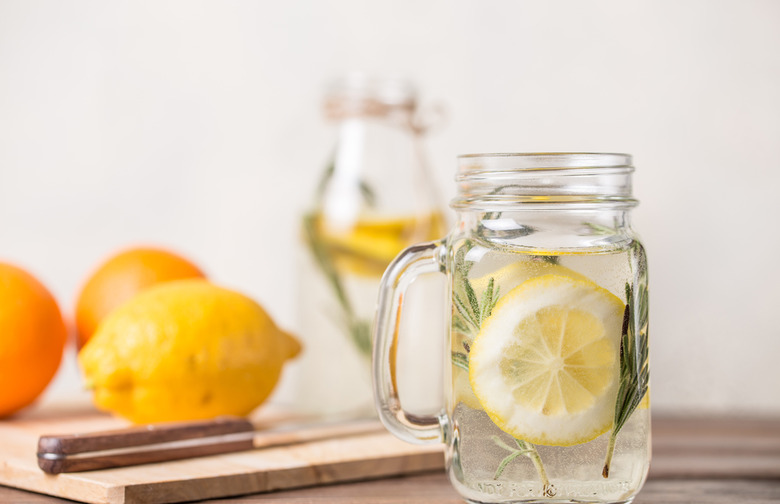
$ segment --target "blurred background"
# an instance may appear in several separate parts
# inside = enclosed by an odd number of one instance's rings
[[[447,118],[425,143],[444,205],[452,196],[456,154],[484,152],[583,151],[629,152],[635,156],[635,195],[641,200],[633,219],[649,250],[651,281],[651,356],[653,408],[662,412],[759,414],[780,412],[780,326],[774,318],[780,281],[777,189],[780,179],[780,2],[769,0],[713,1],[409,1],[311,0],[292,2],[250,1],[85,1],[4,0],[0,5],[0,256],[33,271],[53,292],[69,317],[80,285],[99,262],[120,248],[138,244],[159,244],[183,253],[205,268],[212,279],[250,294],[266,307],[283,328],[296,329],[295,251],[298,246],[299,223],[332,147],[334,134],[322,117],[321,102],[326,83],[350,70],[407,77],[420,87],[423,104],[443,104]],[[81,386],[72,345],[46,398],[78,395]]]

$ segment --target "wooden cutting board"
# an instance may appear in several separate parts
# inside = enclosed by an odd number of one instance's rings
[[[79,501],[98,504],[165,503],[197,500],[340,482],[361,480],[442,469],[444,462],[441,446],[421,446],[408,444],[379,429],[375,432],[285,446],[140,466],[55,475],[47,475],[38,468],[36,456],[39,435],[77,433],[122,428],[129,424],[90,409],[79,408],[64,411],[50,410],[37,411],[17,418],[0,421],[0,484]],[[277,412],[254,420],[255,423],[275,423],[280,418]]]

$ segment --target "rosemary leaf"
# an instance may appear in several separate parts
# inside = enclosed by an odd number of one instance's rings
[[[493,435],[491,438],[495,444],[504,449],[511,452],[516,450],[516,448],[514,448],[506,444],[499,436]]]
[[[366,320],[354,319],[350,324],[349,329],[353,341],[362,355],[366,356],[370,356],[372,351],[371,330],[371,322]]]
[[[315,194],[316,200],[316,207],[320,207],[322,203],[327,186],[333,176],[335,172],[335,152],[331,157],[322,176],[319,181]]]
[[[515,451],[509,455],[502,460],[499,465],[494,475],[493,479],[496,480],[501,476],[505,469],[508,464],[523,453],[520,451]]]
[[[493,292],[491,302],[489,306],[486,311],[487,311],[486,318],[490,316],[492,313],[492,311],[497,303],[499,297],[500,287],[501,286],[497,286]],[[492,277],[491,280],[492,282]]]
[[[470,283],[466,278],[463,285],[463,286],[470,304],[472,312],[474,316],[477,328],[479,328],[481,324],[480,310],[477,296]]]
[[[304,217],[304,227],[305,239],[316,262],[330,284],[343,310],[348,316],[352,316],[353,312],[351,304],[347,296],[338,273],[331,257],[331,253],[318,232],[316,222],[317,218],[315,214],[309,214]]]
[[[469,310],[469,308],[459,295],[456,292],[453,297],[457,311],[463,321],[467,323],[471,326],[471,330],[475,335],[479,328],[479,323],[475,319],[473,315]]]
[[[483,294],[482,298],[480,314],[480,320],[483,321],[490,315],[490,311],[492,311],[493,299],[494,282],[494,278],[492,276],[489,281],[488,285]]]
[[[377,200],[375,192],[373,190],[365,181],[361,180],[359,183],[359,188],[362,196],[367,205],[372,208],[376,206],[376,200]]]
[[[453,317],[453,327],[455,330],[464,334],[469,334],[471,331],[473,329],[464,323],[461,317]]]
[[[468,362],[468,357],[466,354],[459,352],[451,352],[451,359],[453,364],[457,366],[466,371],[468,371],[469,367]]]

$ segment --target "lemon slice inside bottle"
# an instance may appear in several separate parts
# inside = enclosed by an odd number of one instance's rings
[[[516,438],[542,445],[569,446],[588,442],[609,430],[612,424],[618,384],[618,359],[624,303],[612,293],[588,280],[551,274],[527,280],[503,296],[483,325],[471,349],[469,360],[469,378],[473,391],[487,414],[499,428]]]

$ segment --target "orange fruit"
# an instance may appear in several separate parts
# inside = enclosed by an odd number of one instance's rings
[[[18,267],[0,262],[0,385],[0,417],[5,417],[32,403],[43,391],[55,375],[60,363],[67,338],[67,330],[57,303],[51,293],[34,277]]]
[[[192,278],[205,278],[204,273],[194,264],[176,253],[156,248],[132,248],[119,253],[111,257],[97,268],[88,279],[77,298],[76,311],[77,344],[80,349],[91,337],[105,316],[139,292],[156,284],[176,280]]]

